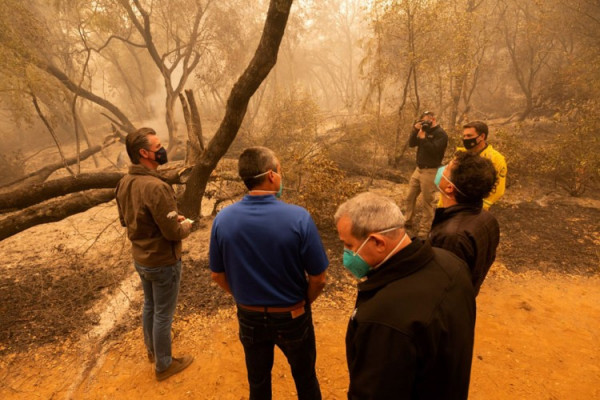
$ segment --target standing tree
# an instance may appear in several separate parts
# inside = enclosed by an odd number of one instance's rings
[[[407,147],[407,140],[402,140],[402,134],[405,130],[404,124],[407,105],[411,106],[409,112],[411,120],[419,111],[422,103],[420,90],[421,80],[421,68],[436,56],[429,49],[429,40],[434,24],[425,22],[433,20],[426,3],[415,0],[402,0],[390,4],[386,1],[380,1],[374,2],[371,11],[372,27],[374,31],[374,38],[363,64],[365,73],[370,82],[369,96],[376,92],[380,104],[383,90],[381,86],[387,80],[398,83],[401,87],[394,87],[398,92],[400,98],[396,97],[395,101],[399,102],[397,109],[397,120],[393,152],[389,159],[397,163]]]
[[[485,2],[481,0],[453,0],[438,3],[435,14],[441,16],[439,26],[438,37],[432,41],[431,48],[439,57],[441,67],[435,72],[439,74],[438,81],[442,82],[439,88],[441,98],[447,92],[449,97],[448,106],[444,100],[440,101],[441,111],[449,107],[447,124],[451,130],[460,122],[458,117],[466,115],[470,109],[472,96],[478,84],[481,70],[486,60],[486,53],[491,43],[496,27],[494,15],[495,10],[493,2]]]
[[[146,8],[140,0],[118,0],[119,4],[123,7],[129,19],[127,23],[131,25],[131,29],[135,30],[141,39],[141,43],[128,42],[133,45],[146,49],[152,61],[162,76],[166,93],[165,106],[166,113],[165,117],[169,136],[168,151],[173,153],[178,145],[177,134],[177,126],[175,120],[175,106],[190,76],[200,60],[203,51],[209,38],[204,38],[206,35],[201,26],[207,8],[211,6],[212,0],[207,0],[204,5],[200,0],[188,1],[179,1],[175,0],[167,3],[166,8]],[[165,27],[166,32],[161,32],[163,36],[160,42],[154,39],[157,32],[153,32],[155,26]],[[158,19],[156,23],[151,22],[153,18]]]
[[[535,102],[539,89],[539,76],[548,65],[556,43],[555,33],[548,29],[547,18],[550,10],[546,9],[549,5],[542,2],[524,2],[517,0],[502,0],[502,8],[500,29],[513,67],[514,75],[525,98],[525,107],[518,118],[522,121],[532,112],[535,106]]]
[[[197,218],[200,214],[201,201],[210,175],[235,138],[245,115],[250,99],[276,63],[279,47],[281,43],[291,8],[292,0],[271,0],[266,19],[262,36],[255,54],[250,63],[232,89],[228,100],[224,117],[217,131],[196,163],[192,170],[181,200],[181,211],[190,218]]]
[[[227,104],[224,117],[216,133],[195,161],[195,165],[191,171],[181,202],[182,211],[189,217],[196,218],[200,215],[201,201],[208,181],[212,172],[235,138],[242,122],[250,99],[276,63],[279,48],[285,29],[293,0],[270,0],[269,6],[262,35],[254,56],[246,69],[232,88]],[[111,200],[114,196],[113,190],[99,189],[93,193],[87,192],[85,196],[75,192],[58,201],[50,200],[47,204],[43,203],[15,213],[9,214],[0,221],[0,240],[26,229],[36,224],[59,220],[75,213],[83,211],[100,203]],[[41,193],[52,190],[52,197],[73,192],[73,187],[76,183],[69,181],[57,188],[40,188]],[[110,179],[118,179],[118,176],[103,177],[102,183],[96,186],[88,181],[84,188],[104,187]],[[49,198],[43,194],[38,197],[43,200]],[[93,181],[94,177],[87,177]]]

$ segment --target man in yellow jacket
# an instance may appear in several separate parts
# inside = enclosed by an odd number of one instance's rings
[[[488,125],[481,121],[473,121],[463,126],[463,143],[464,147],[457,147],[456,152],[467,152],[477,154],[485,158],[490,159],[496,171],[497,177],[496,184],[488,196],[483,201],[483,209],[487,210],[504,194],[506,181],[507,167],[504,156],[487,143],[488,135]],[[442,208],[441,199],[437,206]]]

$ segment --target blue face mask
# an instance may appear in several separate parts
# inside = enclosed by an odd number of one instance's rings
[[[436,177],[435,175],[434,183],[439,190],[439,185],[441,181],[441,179],[443,175],[444,169],[445,171],[446,166],[442,166],[437,169]]]

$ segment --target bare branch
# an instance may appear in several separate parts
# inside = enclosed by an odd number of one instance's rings
[[[70,169],[66,160],[59,141],[57,136],[53,128],[41,110],[36,97],[35,94],[31,93],[32,101],[38,115],[44,124],[47,128],[53,139],[58,149],[60,156],[62,160],[62,165],[68,170],[70,174],[74,175],[74,172]]]
[[[60,162],[48,165],[38,170],[28,174],[7,184],[2,186],[2,191],[8,190],[12,190],[11,186],[19,184],[26,181],[29,183],[39,183],[43,182],[55,171],[65,166],[65,163],[71,165],[77,162],[77,157],[72,157],[67,159],[64,159]],[[100,145],[87,149],[80,154],[80,159],[83,160],[100,151],[104,148],[109,146],[116,142],[115,137],[108,137],[105,141],[103,145]]]

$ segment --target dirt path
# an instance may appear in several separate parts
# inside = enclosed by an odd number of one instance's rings
[[[496,263],[478,298],[478,313],[470,399],[585,399],[600,398],[600,341],[598,332],[600,317],[600,278],[554,274],[544,275],[534,272],[515,275]],[[43,348],[28,355],[12,355],[0,361],[0,399],[58,399],[65,398],[88,399],[159,399],[247,399],[247,387],[242,349],[237,339],[237,326],[233,308],[228,308],[211,317],[203,317],[197,314],[176,321],[175,328],[179,332],[174,344],[175,353],[192,353],[197,358],[188,370],[162,383],[154,381],[152,367],[146,360],[139,327],[106,344],[94,361],[95,365],[80,385],[72,386],[89,352],[69,345]],[[325,399],[344,399],[347,382],[344,347],[344,335],[348,316],[352,310],[354,293],[337,293],[334,300],[327,297],[319,299],[314,312],[318,349],[318,374]],[[289,370],[281,353],[277,352],[273,376],[274,399],[295,399],[295,390]]]
[[[184,244],[184,277],[176,316],[174,354],[191,353],[197,358],[188,370],[160,384],[154,380],[152,365],[146,359],[139,322],[142,293],[130,263],[129,244],[117,221],[115,204],[107,204],[53,224],[42,225],[0,242],[0,254],[5,262],[0,270],[0,394],[0,399],[248,399],[243,350],[237,338],[237,325],[232,301],[210,281],[206,258],[210,223],[194,233]],[[494,211],[503,226],[499,262],[493,266],[478,298],[478,311],[470,399],[600,399],[600,278],[598,260],[600,206],[596,204],[563,204],[561,199],[544,199],[544,206],[533,202],[520,203],[521,195],[514,195],[515,199]],[[342,270],[337,235],[322,231],[331,263],[328,293],[317,301],[314,311],[318,351],[317,369],[324,399],[344,399],[347,383],[344,337],[355,294],[347,273]],[[295,390],[290,371],[279,351],[273,373],[274,399],[295,399]],[[396,199],[404,188],[398,185],[378,183],[379,191]],[[561,229],[556,230],[556,221],[560,221]]]

